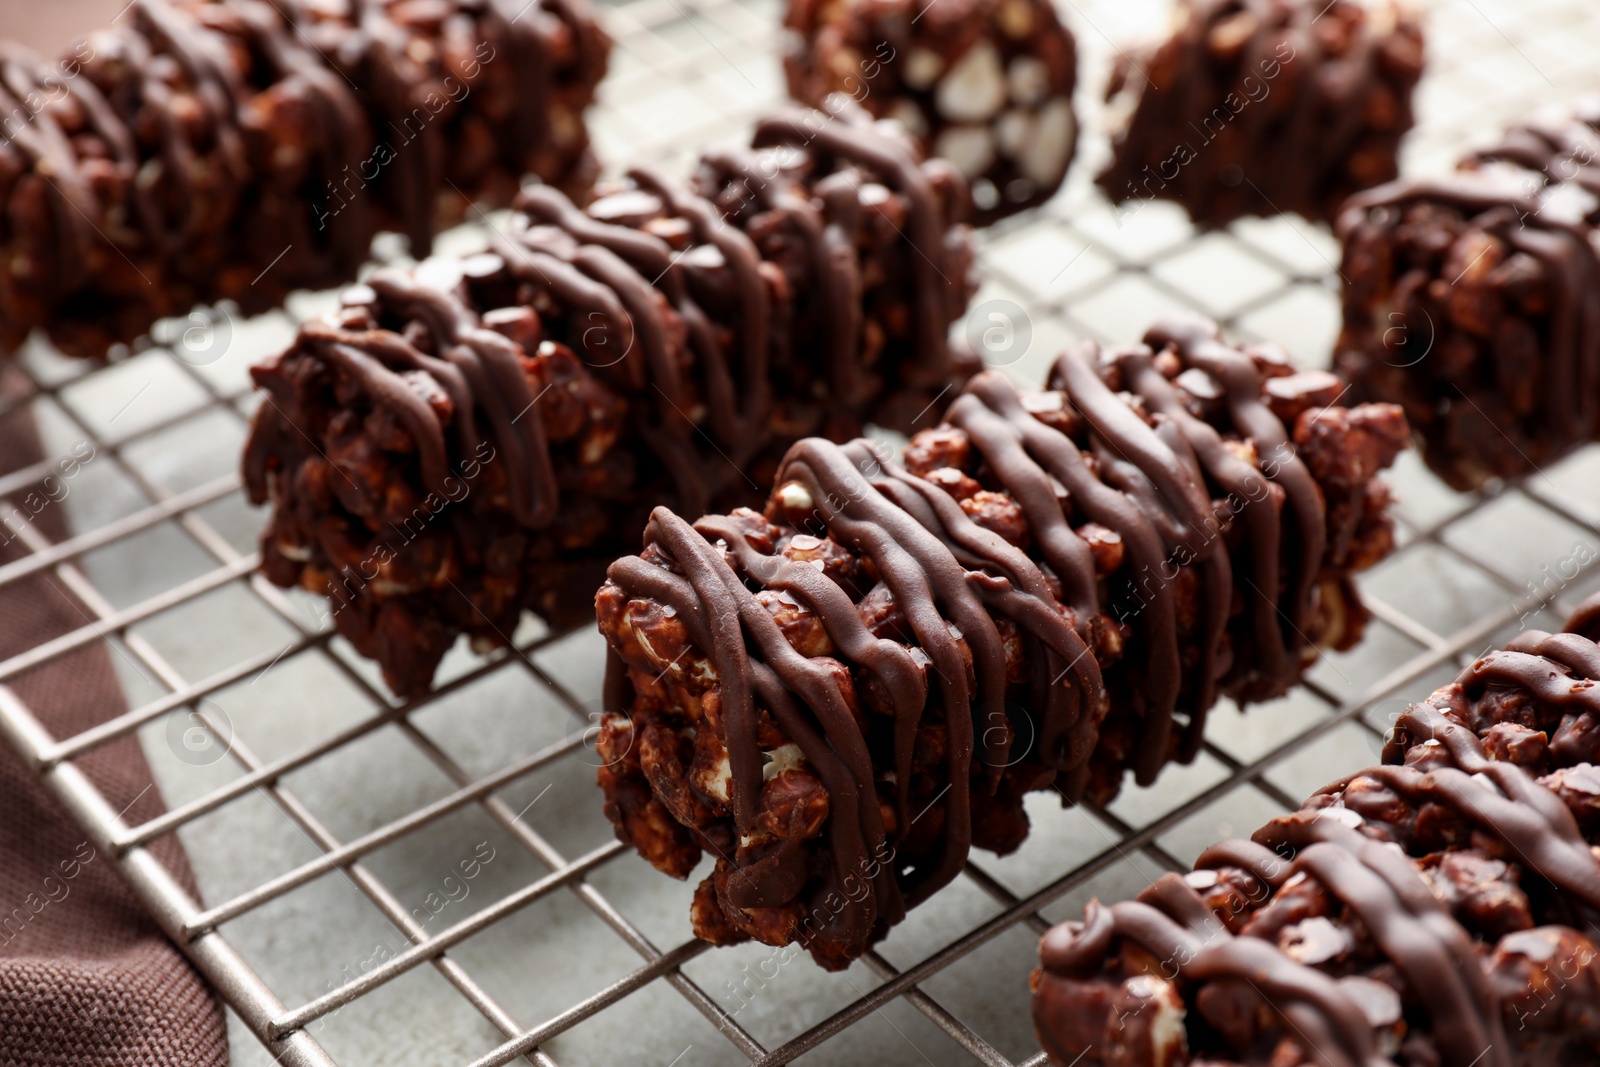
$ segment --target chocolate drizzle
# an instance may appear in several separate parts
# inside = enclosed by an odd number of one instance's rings
[[[794,445],[779,467],[767,519],[845,547],[882,590],[867,598],[894,605],[894,636],[869,624],[863,599],[813,560],[789,558],[779,527],[757,536],[751,513],[686,521],[658,508],[646,533],[646,554],[616,561],[599,599],[602,629],[614,645],[613,706],[656,705],[661,680],[692,657],[687,648],[663,671],[637,658],[647,639],[617,614],[627,604],[682,620],[718,691],[716,727],[727,754],[732,832],[744,841],[756,830],[764,796],[760,716],[770,712],[821,778],[831,803],[827,872],[798,902],[851,956],[959,872],[974,841],[976,791],[995,792],[1009,768],[1025,760],[1071,797],[1083,796],[1103,722],[1113,705],[1136,724],[1131,757],[1140,782],[1149,782],[1168,758],[1190,759],[1200,744],[1206,711],[1222,691],[1243,699],[1280,694],[1299,676],[1307,633],[1319,633],[1314,581],[1322,571],[1326,544],[1324,496],[1265,397],[1267,384],[1252,357],[1221,344],[1212,325],[1178,320],[1151,331],[1149,347],[1102,353],[1092,344],[1075,345],[1054,366],[1058,406],[1028,399],[997,372],[980,373],[948,410],[946,430],[970,442],[974,474],[1018,506],[1027,529],[1020,543],[983,524],[936,470],[906,470],[866,440],[842,446],[811,438]],[[791,869],[767,855],[736,861],[678,800],[669,806],[722,861],[737,890],[719,891],[734,908],[789,906],[798,900]],[[850,675],[799,652],[755,591],[777,596],[820,627]],[[894,871],[874,869],[873,892],[833,915],[823,901],[887,847],[895,850]],[[943,769],[937,797],[912,792],[929,724],[939,727]],[[1116,575],[1099,573],[1083,524],[1100,526],[1127,548],[1126,562]],[[877,740],[848,707],[865,690],[883,694],[893,727]],[[1169,380],[1185,368],[1209,382],[1213,422],[1192,413],[1197,398]],[[1236,594],[1253,606],[1235,657],[1227,626]],[[918,817],[938,810],[938,841],[908,848]],[[1269,471],[1250,459],[1236,433],[1274,452]],[[871,800],[882,786],[895,816],[888,830]],[[1129,662],[1109,650],[1110,631],[1125,633]],[[1236,493],[1238,514],[1212,495]],[[1197,577],[1187,594],[1179,574]]]
[[[806,249],[817,285],[812,304],[795,319],[801,329],[816,332],[834,395],[852,402],[870,387],[868,361],[864,359],[862,294],[867,288],[857,250],[871,229],[889,226],[915,250],[903,282],[912,305],[915,360],[905,368],[905,381],[918,387],[944,383],[956,368],[948,343],[949,325],[964,312],[971,290],[964,224],[971,203],[965,183],[946,163],[923,159],[905,136],[878,124],[856,105],[836,98],[829,113],[799,108],[781,109],[758,120],[750,151],[712,151],[701,162],[711,184],[725,188],[737,183],[740,197],[718,202],[727,211],[783,209]],[[878,196],[869,196],[863,187],[878,182],[904,199],[905,224],[896,225]],[[960,226],[961,239],[951,241],[952,226]]]
[[[1600,257],[1593,240],[1600,213],[1600,112],[1592,103],[1564,119],[1542,118],[1512,127],[1497,146],[1465,156],[1455,175],[1433,179],[1403,179],[1351,198],[1338,224],[1346,250],[1345,272],[1356,279],[1345,300],[1345,328],[1337,349],[1340,368],[1363,397],[1400,401],[1427,442],[1429,462],[1455,487],[1471,489],[1488,477],[1521,474],[1593,438],[1600,428],[1600,307],[1591,297],[1600,282]],[[1410,234],[1434,228],[1433,251],[1452,255],[1449,264],[1421,262],[1396,244],[1401,226]],[[1448,305],[1435,306],[1426,299],[1430,269],[1459,286]],[[1470,240],[1475,258],[1470,271],[1453,264],[1458,243]],[[1420,353],[1448,347],[1450,370],[1442,372]]]
[[[1600,914],[1600,862],[1590,850],[1570,811],[1556,795],[1516,764],[1489,760],[1477,738],[1464,728],[1451,724],[1439,710],[1423,703],[1408,710],[1397,725],[1419,737],[1428,736],[1441,740],[1455,766],[1436,768],[1424,774],[1407,767],[1386,766],[1366,773],[1407,799],[1436,801],[1468,817],[1478,832],[1493,835],[1530,870],[1545,878],[1573,900]],[[1484,778],[1494,786],[1486,790]]]
[[[1158,198],[1180,201],[1200,227],[1221,227],[1242,216],[1295,212],[1309,219],[1332,221],[1349,194],[1395,178],[1397,142],[1412,124],[1410,96],[1422,70],[1421,33],[1413,14],[1388,0],[1373,4],[1300,0],[1182,0],[1176,34],[1136,61],[1123,56],[1108,97],[1130,108],[1130,117],[1114,136],[1115,157],[1096,181],[1117,203]]]
[[[1095,900],[1086,908],[1084,922],[1064,924],[1051,930],[1040,943],[1040,958],[1049,977],[1035,992],[1035,1022],[1042,1034],[1050,1034],[1055,1014],[1070,1011],[1075,988],[1059,979],[1087,979],[1093,977],[1117,940],[1130,940],[1161,961],[1164,969],[1193,982],[1238,980],[1250,982],[1311,1046],[1336,1067],[1368,1067],[1386,1062],[1375,1055],[1371,1027],[1359,1004],[1348,996],[1333,978],[1290,959],[1266,941],[1218,936],[1216,920],[1200,897],[1176,875],[1164,875],[1136,901],[1106,906]],[[1264,860],[1277,860],[1270,852]]]
[[[474,94],[510,112],[472,174],[453,179],[469,196],[499,199],[527,172],[579,192],[594,176],[578,117],[604,70],[610,43],[583,4],[552,0],[513,18],[498,4],[452,2],[427,10],[386,0],[351,0],[339,14],[301,0],[137,0],[114,26],[93,35],[53,68],[10,43],[0,45],[0,112],[12,118],[0,150],[0,198],[22,198],[47,216],[0,229],[11,267],[0,279],[0,306],[8,320],[0,343],[13,344],[38,324],[54,329],[61,344],[99,356],[112,341],[132,341],[159,317],[186,312],[196,303],[233,299],[252,311],[276,305],[290,289],[346,283],[361,265],[379,228],[398,227],[419,259],[429,251],[461,143],[488,131]],[[571,111],[560,132],[552,128],[550,112],[557,106]],[[129,296],[126,272],[146,290]]]
[[[437,88],[402,72],[413,66],[410,29],[396,22],[393,0],[348,0],[348,32],[340,34],[333,55],[340,75],[363,88],[381,144],[391,136],[408,141],[395,155],[399,171],[389,195],[415,258],[429,254],[437,220],[437,200],[445,190],[451,144],[425,97],[438,94]],[[485,65],[504,60],[512,70],[516,107],[506,123],[495,125],[495,153],[511,173],[536,172],[538,153],[550,150],[550,115],[561,52],[569,51],[577,59],[579,83],[594,85],[603,77],[610,44],[591,12],[570,0],[543,2],[513,15],[505,3],[469,4],[454,0],[451,6],[476,18],[478,39],[474,62]],[[299,38],[311,41],[326,25],[300,2],[285,13]],[[427,108],[420,130],[413,132],[421,107]],[[419,149],[409,150],[414,138],[423,140]],[[559,180],[561,175],[547,174],[547,180]]]
[[[842,194],[852,200],[863,169],[886,176],[909,203],[906,238],[920,254],[910,260],[916,319],[916,344],[926,354],[925,385],[951,373],[947,326],[965,307],[967,295],[961,270],[946,241],[946,225],[965,220],[966,187],[946,168],[947,180],[961,188],[947,199],[939,197],[907,143],[882,134],[862,136],[861,131],[870,127],[865,112],[844,108],[845,123],[816,125],[815,113],[804,109],[785,109],[758,121],[752,144],[758,149],[774,145],[793,150],[802,148],[839,161],[833,179],[844,187],[834,194],[825,185],[818,190],[830,203]],[[848,214],[836,222],[842,232],[828,241],[852,247],[859,221]],[[819,257],[819,267],[842,256],[831,247],[826,258]],[[947,203],[961,204],[964,210],[947,219]],[[835,351],[836,369],[843,354]]]
[[[1184,704],[1189,717],[1179,751],[1191,759],[1203,735],[1205,716],[1225,675],[1217,659],[1233,596],[1232,564],[1219,534],[1222,521],[1213,509],[1210,486],[1247,503],[1239,513],[1249,536],[1249,573],[1239,579],[1249,590],[1262,687],[1281,693],[1299,676],[1301,651],[1313,606],[1311,590],[1326,548],[1324,498],[1287,438],[1282,422],[1262,401],[1262,376],[1249,357],[1220,343],[1211,324],[1176,319],[1153,328],[1147,340],[1207,375],[1223,389],[1230,419],[1275,468],[1269,476],[1230,451],[1215,428],[1189,412],[1178,390],[1155,367],[1149,348],[1113,355],[1127,392],[1138,398],[1153,426],[1106,386],[1095,369],[1093,345],[1080,345],[1057,361],[1051,380],[1090,424],[1091,452],[1027,412],[1017,391],[996,374],[982,377],[951,408],[949,423],[966,431],[1000,481],[1018,500],[1078,620],[1089,621],[1108,608],[1097,597],[1087,548],[1065,522],[1050,480],[1060,484],[1082,516],[1119,534],[1130,555],[1137,597],[1149,596],[1138,617],[1146,668],[1133,697],[1144,726],[1138,745],[1137,780],[1146,785],[1164,763],[1184,682],[1172,574],[1179,563],[1200,566],[1204,605],[1198,644],[1202,668],[1191,680]],[[1071,725],[1045,717],[1044,738],[1053,739],[1074,731],[1064,763],[1078,767],[1092,746],[1096,718]],[[1288,530],[1278,509],[1263,498],[1268,482],[1284,488],[1290,507]],[[1280,570],[1293,576],[1280,595]]]
[[[946,199],[966,195],[930,166],[931,180],[891,131],[846,116],[815,148],[799,142],[742,156],[748,175],[720,179],[704,168],[689,189],[643,167],[611,185],[585,210],[548,185],[527,189],[486,253],[460,259],[430,259],[410,274],[384,269],[346,295],[340,316],[304,327],[294,351],[256,373],[276,401],[262,410],[244,459],[252,499],[279,501],[278,517],[293,513],[301,492],[282,478],[307,463],[318,468],[329,442],[304,439],[343,434],[340,406],[407,431],[397,448],[426,494],[456,500],[457,464],[486,446],[496,458],[495,497],[520,530],[538,532],[541,567],[589,549],[609,560],[622,550],[623,529],[662,501],[697,515],[718,501],[747,499],[753,471],[774,462],[801,432],[860,431],[866,420],[895,421],[890,405],[946,385],[959,373],[947,349],[928,343],[922,313],[935,309],[941,339],[962,308],[944,288],[932,294],[938,306],[894,284],[925,258],[909,235],[871,244],[862,230],[863,198],[918,220],[912,231],[934,233],[943,269],[963,300],[970,289],[966,229],[946,221]],[[303,517],[272,529],[265,543],[268,563],[305,580],[303,564],[340,559],[322,524]],[[786,228],[809,223],[840,237],[828,262],[789,263]],[[785,323],[815,311],[814,300],[837,311],[817,351],[801,340],[790,347]],[[598,515],[583,537],[569,531],[574,508],[625,512],[627,520]],[[308,375],[334,393],[334,420],[320,399],[304,415]],[[376,538],[397,524],[358,512]],[[410,667],[394,680],[415,685]]]
[[[1592,1010],[1575,1005],[1539,1024],[1557,1037],[1553,1048],[1528,1031],[1528,1020],[1551,992],[1523,990],[1515,969],[1506,982],[1500,970],[1525,951],[1514,939],[1526,935],[1562,941],[1558,927],[1531,930],[1537,921],[1590,923],[1600,912],[1600,861],[1558,786],[1516,760],[1546,757],[1491,752],[1486,740],[1535,735],[1525,724],[1529,714],[1567,723],[1600,715],[1600,646],[1578,633],[1547,634],[1535,631],[1480,659],[1426,703],[1411,706],[1399,719],[1383,765],[1319,789],[1300,812],[1274,820],[1247,841],[1227,841],[1202,853],[1192,876],[1166,875],[1132,903],[1090,904],[1083,921],[1059,925],[1041,943],[1034,1013],[1045,1048],[1061,1063],[1095,1035],[1082,1004],[1102,982],[1117,983],[1115,961],[1128,942],[1161,960],[1160,981],[1177,983],[1171,1009],[1187,1011],[1185,1054],[1209,1061],[1255,1063],[1280,1040],[1296,1044],[1302,1056],[1355,1065],[1412,1062],[1425,1041],[1445,1067],[1563,1062],[1592,1036]],[[1285,939],[1286,924],[1325,923],[1303,884],[1307,878],[1332,904],[1331,918],[1360,928],[1399,998],[1410,1055],[1398,1058],[1377,1039],[1401,1018],[1366,1011],[1359,967],[1351,959],[1318,967],[1337,955]],[[1549,889],[1522,919],[1492,920],[1493,912],[1462,907],[1461,892],[1487,892],[1495,902],[1522,899],[1515,884],[1453,883],[1444,867],[1456,849],[1504,860],[1524,888],[1536,883]],[[1241,982],[1288,1024],[1280,1027],[1267,1014],[1249,1037],[1214,1013],[1224,1009],[1205,990]],[[1587,753],[1564,752],[1558,742],[1547,750],[1557,767],[1587,772]],[[1512,695],[1525,693],[1537,711],[1526,710]],[[1588,985],[1573,985],[1572,997],[1591,997]],[[1569,625],[1582,628],[1590,617],[1581,611]],[[1563,971],[1562,989],[1577,979]],[[1516,1001],[1534,1000],[1531,1014]]]
[[[472,412],[480,413],[498,453],[507,463],[511,511],[519,523],[535,530],[551,523],[558,503],[555,477],[543,425],[517,343],[485,327],[459,294],[396,271],[377,271],[365,284],[388,313],[425,323],[440,356],[428,356],[400,336],[383,330],[347,331],[325,323],[310,322],[302,331],[302,342],[356,380],[379,408],[393,411],[416,439],[424,486],[446,497],[450,450],[436,417],[426,401],[401,377],[405,371],[424,371],[443,386],[462,417],[456,421],[459,455],[473,455],[481,439]]]

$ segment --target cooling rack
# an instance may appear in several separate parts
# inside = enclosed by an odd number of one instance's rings
[[[8,515],[45,485],[73,533],[58,544],[18,521],[25,556],[0,568],[0,587],[40,573],[72,592],[89,614],[81,628],[0,663],[0,730],[228,1003],[236,1064],[540,1064],[1042,1064],[1028,1021],[1027,982],[1037,936],[1093,896],[1127,896],[1220,836],[1247,831],[1329,779],[1373,762],[1392,716],[1517,628],[1550,626],[1600,583],[1600,448],[1519,481],[1465,496],[1447,491],[1408,456],[1395,472],[1401,545],[1361,582],[1375,617],[1362,647],[1322,662],[1294,695],[1244,713],[1221,707],[1200,758],[1101,809],[1067,808],[1046,794],[1029,798],[1033,835],[1013,857],[975,852],[963,875],[848,971],[834,976],[761,945],[713,951],[688,935],[689,885],[658,876],[612,838],[599,812],[589,728],[598,709],[598,636],[547,632],[530,619],[501,653],[452,652],[433,695],[400,704],[327,625],[314,598],[273,588],[254,573],[260,515],[243,501],[235,461],[253,403],[245,371],[333,298],[309,294],[257,321],[207,314],[161,334],[162,345],[98,368],[62,359],[36,341],[21,356],[29,387],[2,417],[32,412],[52,458],[0,479]],[[1104,152],[1089,88],[1079,98],[1090,131],[1068,190],[1049,206],[996,227],[980,239],[986,281],[971,322],[1015,305],[1020,336],[1005,370],[1032,383],[1069,335],[1133,341],[1161,313],[1194,309],[1220,320],[1237,338],[1278,340],[1304,365],[1322,365],[1337,326],[1337,247],[1327,234],[1293,219],[1248,222],[1205,236],[1160,204],[1119,218],[1088,187]],[[604,8],[619,47],[594,128],[602,158],[684,164],[709,142],[739,140],[754,114],[781,95],[776,5],[766,0],[633,0]],[[1584,0],[1439,0],[1430,13],[1431,63],[1407,166],[1432,171],[1509,119],[1588,89],[1600,55],[1600,12]],[[79,736],[51,737],[10,685],[45,663],[87,645],[108,648],[129,701]],[[132,826],[82,773],[79,759],[129,733],[140,737],[169,806],[166,815]],[[1084,52],[1085,86],[1099,85],[1115,46],[1164,19],[1158,0],[1062,0]],[[206,902],[194,900],[148,848],[173,833],[185,844]],[[497,219],[488,215],[442,242],[459,250],[480,244]]]

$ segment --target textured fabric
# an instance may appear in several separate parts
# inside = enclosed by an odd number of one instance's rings
[[[97,853],[6,745],[0,743],[0,1065],[71,1065],[75,1067],[208,1067],[227,1063],[226,1033],[221,1009],[200,977],[145,914],[107,855]],[[55,737],[67,737],[121,713],[126,707],[105,646],[97,643],[11,681],[12,687]],[[83,625],[91,616],[52,573],[42,573],[0,588],[0,660]],[[137,740],[129,736],[77,762],[117,810],[135,824],[159,814],[164,808]],[[33,417],[24,409],[0,417],[0,472],[10,472],[41,457]],[[153,845],[154,854],[192,891],[193,878],[177,840],[169,837]],[[40,511],[34,523],[54,541],[65,535],[63,508],[53,502]],[[0,527],[0,563],[23,555],[8,528]],[[21,384],[9,369],[0,383],[1,404],[10,404]]]

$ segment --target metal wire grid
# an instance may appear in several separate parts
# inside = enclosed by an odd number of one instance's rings
[[[1548,623],[1594,586],[1600,541],[1600,449],[1522,482],[1465,497],[1445,492],[1410,459],[1401,465],[1402,550],[1363,582],[1376,620],[1364,647],[1318,666],[1300,694],[1244,715],[1221,709],[1201,760],[1094,812],[1030,805],[1037,831],[1018,859],[973,858],[962,880],[911,920],[835,985],[791,971],[749,1018],[711,983],[728,969],[687,933],[682,889],[646,870],[615,840],[564,849],[565,831],[518,803],[533,776],[567,770],[587,778],[585,735],[597,685],[580,669],[563,670],[574,639],[525,625],[512,652],[451,658],[437,693],[399,705],[299,598],[259,578],[238,478],[177,441],[238,439],[252,402],[240,369],[281,342],[289,325],[325,306],[309,296],[266,324],[241,325],[226,363],[202,368],[163,349],[102,369],[60,360],[36,345],[22,360],[34,387],[27,400],[52,439],[93,441],[101,477],[113,475],[125,500],[106,508],[87,484],[71,505],[75,534],[59,545],[22,525],[28,556],[0,567],[0,587],[42,572],[73,593],[91,614],[81,628],[0,663],[0,684],[86,645],[108,646],[129,687],[131,709],[76,737],[52,738],[10,688],[0,688],[0,731],[125,875],[163,927],[217,986],[239,1020],[280,1063],[328,1064],[340,1014],[430,969],[480,1017],[476,1058],[408,1059],[403,1039],[344,1062],[613,1063],[652,1041],[622,1032],[642,1017],[661,1021],[663,1040],[685,1013],[724,1038],[686,1062],[955,1063],[1038,1066],[1026,1024],[1027,943],[1096,891],[1115,896],[1186,862],[1213,838],[1295,805],[1310,786],[1370,762],[1391,713],[1513,628]],[[1198,237],[1163,207],[1117,222],[1082,181],[1097,161],[1090,147],[1068,194],[1043,211],[999,227],[983,240],[989,297],[1013,295],[1032,311],[1033,347],[1011,371],[1033,381],[1064,333],[1130,340],[1160,312],[1179,306],[1212,315],[1241,337],[1271,336],[1314,363],[1325,353],[1335,251],[1326,237],[1288,220],[1243,224],[1224,234]],[[637,0],[609,11],[620,48],[596,136],[610,158],[681,158],[709,138],[735,136],[778,88],[770,57],[775,41],[772,5],[725,0]],[[1483,126],[1483,110],[1456,106],[1465,95],[1491,106],[1483,71],[1529,67],[1539,78],[1495,76],[1492,105],[1508,115],[1548,96],[1583,64],[1571,41],[1600,56],[1600,20],[1555,0],[1515,22],[1505,13],[1462,0],[1435,13],[1434,62],[1414,158],[1459,142]],[[265,975],[285,970],[250,921],[276,929],[286,903],[338,873],[404,941],[401,948],[315,996],[282,997]],[[516,946],[525,975],[484,981],[463,961],[478,943],[515,927],[515,916],[565,895],[612,933],[634,962],[580,997],[560,989],[559,1009],[532,1016],[510,1008],[519,980],[574,962],[542,952],[540,929]],[[493,901],[437,928],[382,871],[386,851],[429,833],[468,841],[455,821],[468,811],[487,819],[529,864]],[[157,760],[170,811],[129,826],[73,762],[111,740],[138,732],[150,750],[173,719],[209,730],[232,773],[183,788]],[[445,783],[427,799],[341,834],[337,807],[307,800],[287,782],[382,737],[399,737]],[[298,664],[335,676],[361,710],[307,744],[290,714],[260,720],[249,744],[219,700]],[[461,750],[462,704],[507,679],[561,708],[569,725],[527,751],[479,771],[476,750]],[[161,624],[203,609],[224,592],[247,599],[290,638],[210,665]],[[260,842],[268,877],[207,878],[218,839],[207,822],[261,799],[315,850],[308,860]],[[1135,5],[1070,4],[1093,85],[1101,36],[1150,13]],[[146,848],[153,840],[178,832],[216,904],[191,900]],[[0,498],[16,502],[53,472],[49,460],[0,479]],[[157,412],[123,432],[114,425],[154,389]],[[356,787],[363,795],[411,794],[382,776]],[[200,559],[170,578],[173,537]],[[627,1010],[659,987],[671,991],[644,1016]],[[311,916],[312,936],[335,934],[333,919]],[[568,1040],[586,1026],[598,1027],[599,1041]],[[1560,28],[1557,58],[1539,48]],[[1450,105],[1436,122],[1428,93]]]

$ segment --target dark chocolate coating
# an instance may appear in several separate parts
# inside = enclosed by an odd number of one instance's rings
[[[525,608],[560,626],[574,622],[602,572],[658,503],[696,512],[753,501],[785,448],[804,434],[855,437],[869,420],[910,430],[916,413],[938,418],[932,402],[970,374],[970,360],[951,351],[945,337],[973,287],[966,228],[948,221],[966,189],[946,168],[923,168],[908,141],[852,112],[813,136],[811,114],[786,110],[758,125],[755,150],[722,152],[704,163],[690,188],[638,168],[584,210],[549,186],[527,190],[486,255],[426,261],[412,274],[385,269],[346,294],[341,316],[304,326],[293,349],[253,372],[271,400],[259,410],[244,460],[251,499],[275,506],[262,551],[269,578],[329,595],[336,625],[404,696],[424,692],[443,652],[463,630],[481,643],[504,644]]]
[[[1311,641],[1343,646],[1359,637],[1361,610],[1347,575],[1387,551],[1386,495],[1371,480],[1405,442],[1396,410],[1323,408],[1341,389],[1330,375],[1295,376],[1264,352],[1258,359],[1221,343],[1212,324],[1177,320],[1150,331],[1149,346],[1104,353],[1089,342],[1062,355],[1050,379],[1057,391],[1027,398],[998,373],[979,374],[949,409],[944,428],[914,437],[903,468],[868,443],[798,442],[780,466],[766,517],[747,511],[690,522],[657,508],[645,533],[646,553],[613,563],[596,608],[616,657],[608,698],[602,750],[623,754],[600,773],[617,832],[666,872],[686,876],[703,847],[720,858],[696,908],[696,931],[713,940],[801,941],[824,966],[842,966],[960,871],[971,847],[1015,848],[1022,792],[1054,785],[1065,799],[1109,795],[1127,766],[1148,783],[1168,759],[1192,760],[1218,694],[1249,702],[1283,694],[1316,655]],[[825,798],[827,816],[808,819],[815,845],[787,831],[790,795]],[[1359,536],[1340,529],[1350,505],[1361,515]],[[846,887],[862,871],[871,891],[853,896]],[[799,751],[768,774],[786,743]],[[692,738],[692,768],[674,753]],[[1110,545],[1119,562],[1096,559]]]
[[[45,327],[63,350],[92,357],[142,337],[157,319],[227,300],[251,314],[277,306],[295,288],[322,288],[351,281],[380,229],[401,231],[418,259],[427,255],[437,227],[457,221],[472,201],[505,204],[528,174],[584,198],[597,173],[582,118],[605,71],[610,43],[585,0],[542,0],[518,13],[510,4],[444,0],[437,4],[351,0],[340,6],[297,0],[137,0],[111,27],[91,35],[54,67],[12,44],[0,46],[0,115],[7,117],[0,164],[0,348],[14,347],[34,327]]]
[[[1333,222],[1347,196],[1396,177],[1398,144],[1413,123],[1411,97],[1423,68],[1422,33],[1414,11],[1391,0],[1178,0],[1175,31],[1158,46],[1121,58],[1107,96],[1114,108],[1127,110],[1127,118],[1113,132],[1114,159],[1096,180],[1109,198],[1129,211],[1152,199],[1177,201],[1200,228],[1220,228],[1241,217],[1297,213],[1310,220]]]
[[[1595,437],[1600,407],[1600,266],[1593,240],[1600,214],[1600,103],[1589,102],[1572,114],[1515,125],[1498,145],[1463,158],[1458,173],[1444,179],[1398,181],[1354,198],[1339,223],[1344,247],[1344,328],[1337,350],[1337,366],[1360,395],[1403,404],[1424,445],[1424,458],[1441,477],[1458,489],[1473,489],[1491,478],[1525,475]]]
[[[1088,906],[1083,921],[1062,924],[1045,937],[1034,982],[1036,1025],[1053,1064],[1313,1064],[1563,1065],[1591,1061],[1600,1051],[1600,968],[1592,933],[1600,908],[1600,861],[1597,856],[1600,737],[1600,646],[1583,634],[1529,631],[1468,667],[1455,682],[1401,715],[1385,752],[1386,763],[1319,789],[1299,812],[1274,820],[1247,841],[1228,841],[1202,854],[1191,876],[1165,875],[1134,902]],[[1591,630],[1599,597],[1570,620],[1568,629]],[[1130,1006],[1162,1017],[1131,1026],[1114,1013]]]

